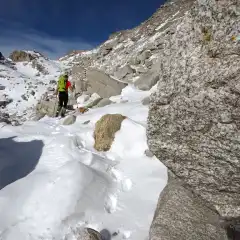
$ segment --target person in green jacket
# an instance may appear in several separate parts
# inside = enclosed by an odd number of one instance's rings
[[[69,88],[72,92],[73,90],[71,83],[68,79],[68,74],[66,73],[59,77],[56,93],[56,96],[57,94],[59,99],[57,112],[56,115],[57,118],[61,112],[61,116],[64,117],[67,108],[68,100],[68,90]]]

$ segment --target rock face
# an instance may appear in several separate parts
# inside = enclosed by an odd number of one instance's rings
[[[73,82],[75,86],[75,94],[80,94],[85,93],[90,94],[97,93],[100,97],[105,98],[107,98],[116,95],[120,95],[121,91],[127,84],[120,82],[117,81],[113,79],[108,75],[102,71],[95,69],[87,69],[81,66],[77,65],[75,66],[74,66],[72,70],[73,78]]]
[[[122,121],[127,117],[120,115],[122,114],[108,114],[106,115],[105,115],[97,122],[95,126],[94,137],[95,141],[94,148],[99,151],[107,151],[110,149],[115,136],[115,133],[120,130]]]
[[[92,69],[91,69],[87,71],[86,75],[88,83],[87,92],[89,94],[97,93],[100,97],[105,98],[112,97],[110,96],[118,95],[120,94],[122,89],[127,86],[127,84],[120,82],[117,81],[113,79],[109,76],[103,72],[98,70]]]
[[[155,215],[151,226],[150,235],[150,240],[212,240],[210,239],[219,240],[228,240],[227,236],[224,229],[220,226],[219,215],[215,212],[204,205],[199,198],[193,195],[191,191],[185,189],[178,181],[171,179],[168,183],[167,187],[163,190],[160,196]]]
[[[81,94],[85,91],[87,90],[86,72],[86,69],[83,67],[79,65],[75,65],[72,69],[73,83],[75,87],[75,94]]]
[[[240,218],[240,160],[239,156],[240,148],[239,142],[240,128],[240,103],[239,99],[240,93],[239,75],[240,71],[239,44],[232,40],[232,36],[239,34],[240,18],[240,1],[226,0],[216,1],[212,0],[204,1],[199,0],[196,6],[184,16],[175,33],[171,34],[166,40],[159,64],[159,78],[158,91],[151,97],[147,133],[149,147],[156,157],[162,162],[182,181],[183,187],[190,190],[203,201],[204,205],[217,212],[224,221],[232,221],[236,226]],[[206,239],[225,239],[224,233],[221,238],[217,234],[214,238],[210,233]],[[164,210],[164,205],[160,213],[157,209],[156,214],[160,216]],[[189,209],[186,201],[181,207]],[[181,231],[185,231],[183,226],[185,222],[183,218]],[[161,232],[165,230],[159,225]],[[179,237],[178,239],[184,240],[187,238]],[[153,237],[150,239],[163,239]],[[176,204],[173,199],[171,204]],[[194,239],[200,239],[197,235]],[[187,229],[185,234],[189,234]]]

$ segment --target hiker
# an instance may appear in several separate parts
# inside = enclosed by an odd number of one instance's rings
[[[66,110],[68,102],[68,87],[72,92],[73,90],[71,83],[68,79],[68,74],[66,73],[59,77],[56,93],[57,96],[58,94],[59,99],[57,112],[56,115],[57,118],[60,113],[63,118],[65,115]]]

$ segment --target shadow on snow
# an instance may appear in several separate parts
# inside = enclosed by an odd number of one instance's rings
[[[18,142],[14,141],[14,137],[9,138],[4,138],[0,139],[0,189],[1,189],[10,184],[26,176],[33,171],[38,163],[41,156],[44,144],[41,140],[34,140],[30,142]]]

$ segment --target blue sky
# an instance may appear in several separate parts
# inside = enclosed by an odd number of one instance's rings
[[[47,55],[52,58],[56,58],[62,56],[71,50],[75,50],[90,49],[106,40],[111,33],[119,30],[133,28],[151,16],[165,0],[122,0],[118,1],[114,0],[1,0],[0,19],[0,51],[7,55],[13,50],[18,49],[37,50]]]

